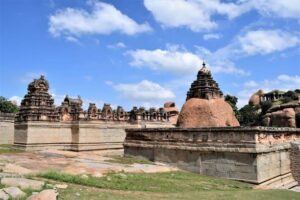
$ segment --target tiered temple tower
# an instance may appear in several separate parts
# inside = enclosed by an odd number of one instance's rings
[[[44,79],[44,76],[42,76],[38,79],[36,79],[28,85],[28,92],[24,97],[24,98],[21,103],[20,110],[16,117],[17,122],[18,121],[59,121],[59,116],[55,110],[54,101],[51,96],[48,92],[49,88],[49,85],[48,81]]]
[[[222,98],[223,96],[223,94],[215,80],[213,80],[210,70],[207,68],[205,63],[203,61],[203,66],[199,71],[197,76],[197,80],[194,81],[191,85],[191,87],[187,94],[187,96],[186,100],[188,100],[192,98],[211,99]]]

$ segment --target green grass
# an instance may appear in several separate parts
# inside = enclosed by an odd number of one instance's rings
[[[156,173],[144,173],[140,174],[130,173],[114,173],[108,174],[104,177],[99,178],[93,177],[84,178],[79,176],[66,174],[52,171],[37,175],[43,178],[82,185],[108,189],[130,191],[164,192],[169,192],[176,193],[180,192],[197,191],[202,191],[217,190],[224,191],[242,189],[250,189],[250,185],[245,183],[223,179],[206,177],[197,175],[187,172],[178,172]]]
[[[68,183],[68,189],[59,189],[59,199],[74,200],[78,199],[99,200],[137,200],[141,199],[146,200],[192,200],[196,199],[207,200],[276,200],[300,200],[300,196],[299,193],[286,190],[256,190],[252,189],[251,185],[245,183],[217,178],[207,177],[194,174],[187,172],[175,172],[147,174],[125,174],[126,176],[118,174],[108,174],[107,177],[99,178],[87,177],[89,178],[82,178],[79,176],[64,174],[56,172],[49,172],[38,175],[41,177],[54,180],[55,184],[58,181]]]
[[[13,148],[13,145],[9,144],[1,144],[0,147],[0,154],[9,153],[20,153],[25,151],[22,150]]]
[[[135,157],[131,156],[111,156],[110,159],[104,161],[114,163],[127,164],[129,165],[137,163],[142,164],[153,164],[153,162],[148,160]]]

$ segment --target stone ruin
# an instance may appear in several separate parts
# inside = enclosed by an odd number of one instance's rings
[[[119,106],[115,109],[112,108],[110,104],[105,103],[102,109],[98,109],[95,103],[90,103],[87,112],[82,109],[83,101],[79,95],[77,98],[72,98],[67,95],[64,99],[60,106],[56,107],[54,105],[54,101],[52,97],[49,93],[49,82],[42,76],[38,79],[34,79],[34,81],[29,84],[28,91],[21,103],[20,110],[15,119],[20,122],[27,121],[38,121],[59,122],[84,120],[88,121],[93,120],[126,121],[130,122],[141,121],[156,121],[169,122],[169,116],[175,117],[177,113],[176,112],[175,103],[173,102],[169,105],[174,105],[175,110],[167,108],[168,109],[162,108],[157,109],[153,107],[148,110],[143,107],[139,108],[135,107],[130,111],[125,111],[122,106]]]
[[[186,101],[181,110],[180,114],[178,118],[177,126],[182,127],[189,128],[206,127],[239,126],[239,123],[235,116],[231,106],[223,99],[223,94],[215,80],[213,79],[210,71],[203,62],[203,67],[199,71],[196,80],[192,83],[189,92],[188,90]]]
[[[130,111],[125,111],[120,105],[114,110],[110,104],[105,103],[101,109],[97,108],[96,103],[90,103],[87,111],[82,108],[83,102],[80,96],[74,98],[66,96],[60,106],[55,107],[53,99],[49,93],[49,82],[42,76],[29,84],[27,93],[22,101],[20,108],[20,112],[16,115],[14,126],[14,143],[15,147],[31,150],[38,150],[51,148],[54,149],[61,149],[78,151],[85,150],[122,150],[125,137],[125,128],[154,127],[170,127],[174,126],[169,120],[169,116],[174,117],[175,113],[171,110],[158,109],[154,108],[146,109],[142,107],[139,108],[135,107]]]
[[[50,121],[56,122],[54,121],[59,121],[59,116],[57,112],[55,110],[54,101],[48,91],[49,89],[49,84],[47,80],[45,80],[44,76],[42,76],[38,79],[36,79],[28,85],[28,93],[25,95],[23,100],[22,100],[19,112],[16,117],[16,121]]]
[[[259,187],[267,188],[278,187],[287,189],[296,186],[300,176],[298,168],[300,160],[299,153],[300,129],[295,128],[255,127],[239,127],[239,123],[234,116],[232,108],[223,99],[223,94],[216,83],[213,79],[210,72],[204,64],[202,68],[198,73],[197,80],[193,82],[187,96],[187,100],[183,106],[179,115],[178,120],[177,127],[155,128],[126,129],[126,136],[124,144],[124,151],[126,155],[141,157],[154,161],[167,163],[175,166],[179,168],[204,175],[221,177],[243,181],[259,185]]]

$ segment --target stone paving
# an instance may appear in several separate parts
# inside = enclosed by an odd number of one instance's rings
[[[75,152],[56,150],[44,150],[46,151],[32,152],[28,152],[13,154],[0,154],[0,171],[7,173],[19,174],[21,175],[33,173],[37,173],[46,171],[51,170],[58,170],[67,173],[77,175],[81,174],[85,174],[93,176],[100,176],[105,173],[112,172],[150,173],[161,172],[165,172],[177,170],[177,169],[160,163],[146,164],[140,164],[136,163],[131,165],[125,164],[114,163],[108,162],[111,158],[107,156],[103,155],[103,152],[96,151],[80,152]]]

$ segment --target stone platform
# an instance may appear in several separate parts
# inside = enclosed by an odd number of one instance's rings
[[[124,144],[124,151],[126,155],[140,156],[155,161],[169,163],[174,165],[179,168],[205,175],[221,177],[249,182],[259,184],[269,181],[277,177],[291,175],[291,142],[296,141],[300,141],[300,129],[292,128],[248,127],[225,127],[221,128],[164,128],[142,129],[126,129],[127,134]]]
[[[54,149],[78,151],[93,150],[118,150],[123,149],[123,143],[126,135],[125,130],[127,128],[152,127],[173,127],[170,123],[163,122],[131,123],[124,121],[102,121],[98,120],[94,121],[88,121],[55,122],[31,121],[33,122],[15,122],[14,146],[26,150],[35,150]]]

